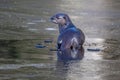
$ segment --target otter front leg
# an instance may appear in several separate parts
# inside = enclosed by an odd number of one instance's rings
[[[72,44],[71,43],[69,40],[63,40],[65,39],[61,40],[58,44],[58,49],[62,51],[63,51],[67,49],[71,49]]]
[[[80,46],[81,46],[79,42],[80,42],[79,39],[80,38],[74,37],[71,38],[63,39],[61,44],[59,44],[59,48],[62,50],[67,49],[75,50],[80,48]]]
[[[57,45],[57,49],[60,50],[61,50],[62,40],[58,39]]]

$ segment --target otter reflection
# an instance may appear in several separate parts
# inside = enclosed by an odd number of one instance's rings
[[[84,48],[82,47],[79,49],[72,49],[68,48],[70,49],[65,49],[61,51],[58,51],[57,53],[58,61],[63,61],[76,60],[81,60],[84,56]]]

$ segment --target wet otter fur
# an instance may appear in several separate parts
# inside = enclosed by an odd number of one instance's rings
[[[58,24],[59,29],[59,33],[60,33],[58,37],[57,43],[58,47],[57,46],[58,50],[63,51],[67,50],[65,49],[70,49],[72,53],[76,54],[76,55],[80,53],[76,53],[78,52],[78,50],[82,49],[82,45],[84,44],[85,40],[85,36],[83,32],[81,31],[83,30],[78,29],[72,22],[67,14],[62,13],[58,13],[56,14],[51,17],[51,21],[56,24]],[[75,55],[74,55],[71,57],[75,57]],[[60,54],[59,52],[58,55]]]

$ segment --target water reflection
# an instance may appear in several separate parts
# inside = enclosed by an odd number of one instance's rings
[[[84,55],[84,49],[82,46],[81,49],[78,49],[74,51],[70,49],[66,49],[62,51],[57,51],[58,62],[57,60],[56,65],[54,75],[59,78],[56,80],[69,80],[69,77],[68,77],[72,70],[73,72],[73,69],[71,69],[71,67],[72,66],[76,63],[78,63],[83,59]],[[72,80],[71,78],[70,80]]]
[[[104,45],[106,47],[103,51],[103,55],[102,53],[104,59],[115,60],[119,60],[120,58],[120,52],[119,54],[120,44],[119,46],[120,42],[118,40],[112,39],[106,39]]]
[[[42,59],[50,59],[48,58],[50,54],[49,54],[48,50],[49,51],[50,46],[54,45],[54,43],[52,43],[52,41],[48,39],[44,39],[40,40],[41,39],[36,40],[38,39],[34,40],[27,39],[23,40],[0,40],[0,51],[1,55],[0,53],[0,58],[7,60],[5,59],[11,59],[9,58],[14,59],[24,59],[28,60],[26,59],[30,60],[28,59],[34,60],[34,59],[36,60],[39,59],[37,60]],[[43,43],[45,45],[42,45]],[[39,45],[40,43],[41,45]]]
[[[119,80],[120,78],[120,42],[120,6],[120,0],[73,0],[18,0],[0,0],[0,40],[0,54],[0,69],[1,67],[0,74],[0,79],[9,80],[29,80],[65,80],[79,80],[77,79],[86,80]],[[60,12],[64,12],[70,15],[71,18],[77,27],[83,30],[88,38],[88,44],[89,45],[85,45],[85,50],[89,47],[95,48],[97,47],[99,48],[103,51],[97,52],[93,52],[85,51],[85,54],[83,59],[81,60],[76,61],[71,61],[65,64],[64,62],[59,62],[59,60],[56,64],[55,62],[51,63],[51,61],[56,61],[56,55],[55,57],[56,52],[49,52],[50,48],[55,46],[56,42],[51,43],[53,44],[47,44],[43,42],[47,38],[51,38],[54,40],[56,40],[58,34],[56,26],[52,24],[47,21],[49,17],[53,14]],[[40,49],[39,48],[35,48],[35,45],[39,43],[46,46],[50,46],[49,47]],[[19,61],[14,60],[17,59],[15,58],[20,59],[20,64],[22,63],[23,65],[15,65],[14,67],[14,62],[19,62]],[[25,64],[28,63],[36,63],[36,62],[41,64],[34,65],[32,64]],[[62,53],[68,53],[71,51],[67,50],[69,51],[65,51]],[[8,58],[14,58],[16,59],[12,60],[11,59],[5,60]],[[46,66],[46,63],[52,64],[54,65],[50,65]],[[100,47],[99,47],[97,42],[100,42],[100,46]],[[105,49],[101,49],[101,47],[102,46],[106,48]],[[102,53],[102,56],[99,56],[99,53]],[[91,42],[96,43],[94,44],[89,44]],[[6,64],[7,62],[7,65],[3,65],[1,64]],[[42,62],[42,67],[40,67]],[[96,40],[93,38],[97,38]],[[12,66],[9,64],[13,64]],[[36,39],[38,40],[33,40]]]
[[[54,73],[55,76],[58,77],[58,80],[67,80],[67,77],[69,69],[69,62],[63,63],[65,62],[59,61],[56,63],[56,65]]]
[[[76,60],[81,60],[84,56],[84,48],[82,46],[80,49],[76,49],[74,50],[70,49],[66,49],[62,51],[58,51],[57,54],[58,59],[59,61],[63,61]]]
[[[19,42],[17,41],[19,40],[0,40],[0,54],[1,52],[0,58],[19,58],[19,50],[17,48],[15,43]]]

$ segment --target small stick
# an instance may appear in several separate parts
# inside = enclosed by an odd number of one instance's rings
[[[50,51],[62,51],[59,49],[50,49]]]

